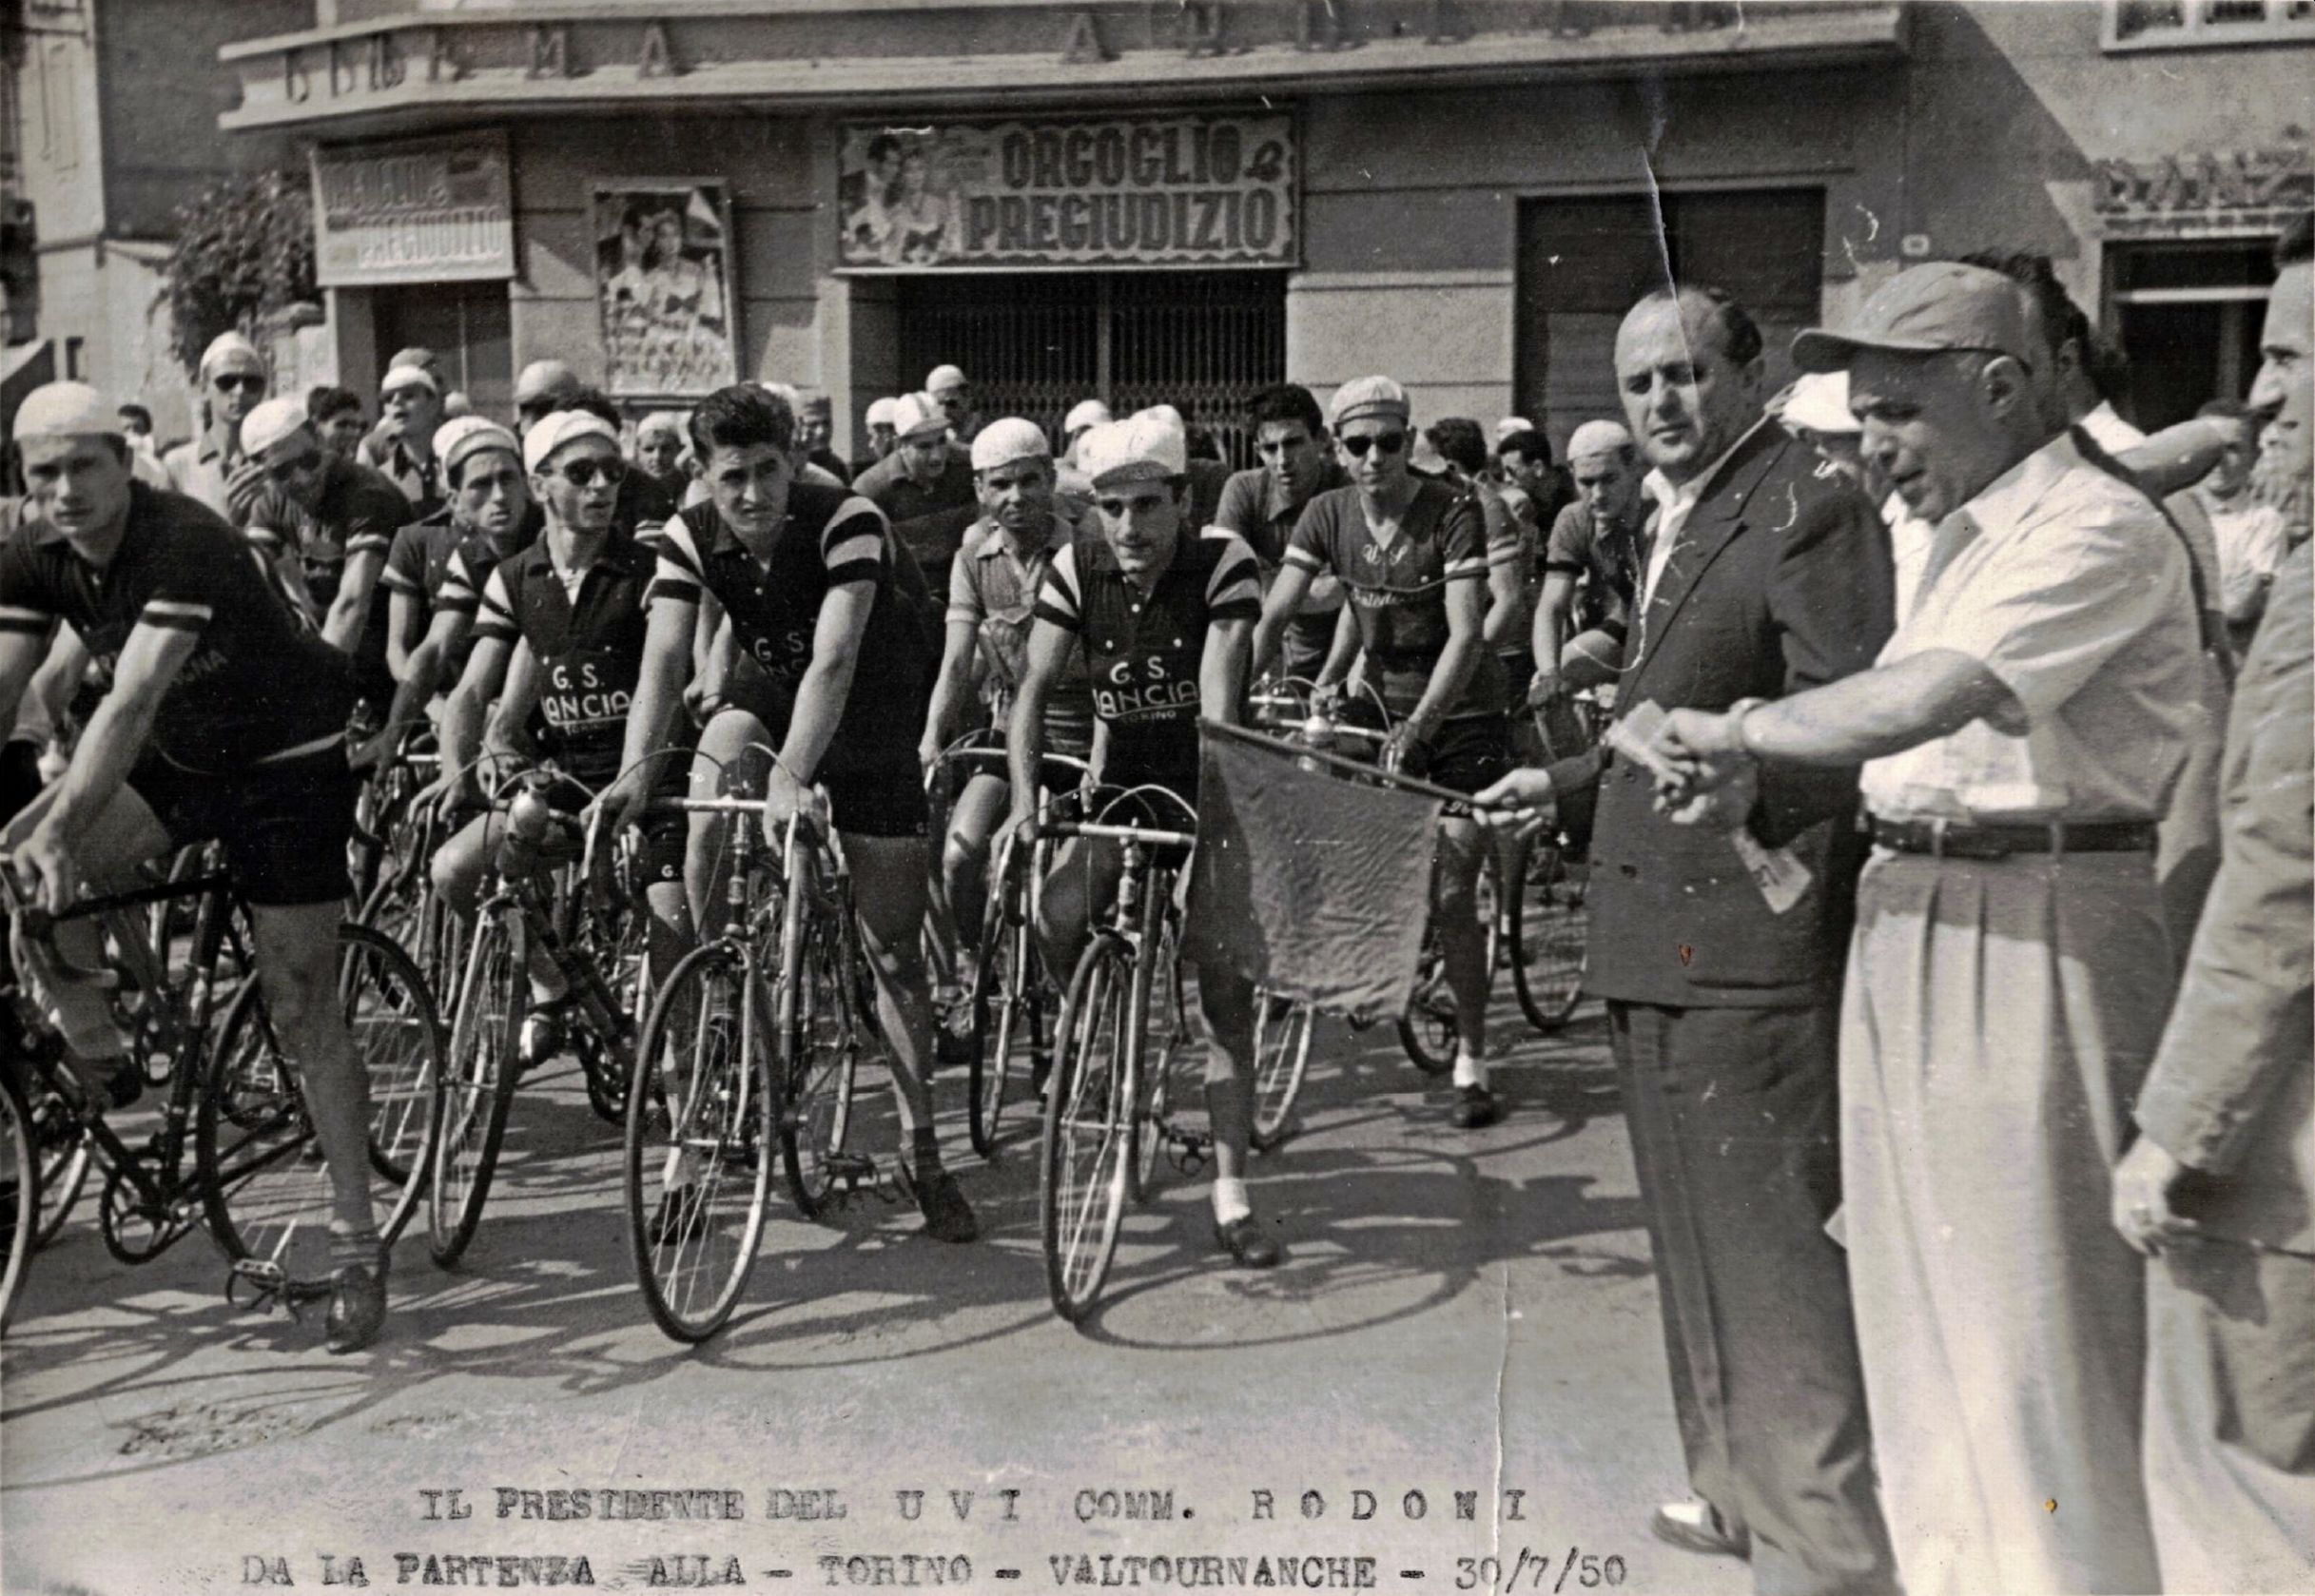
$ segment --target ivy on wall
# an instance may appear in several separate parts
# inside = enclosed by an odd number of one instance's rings
[[[172,352],[190,377],[196,375],[201,354],[216,336],[232,328],[252,333],[263,320],[299,302],[317,299],[310,184],[302,172],[278,170],[228,178],[215,185],[175,213],[179,238],[164,267],[162,294],[172,316]]]

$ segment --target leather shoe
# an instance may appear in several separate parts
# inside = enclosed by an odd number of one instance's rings
[[[1702,1554],[1749,1559],[1751,1547],[1748,1531],[1730,1528],[1713,1504],[1699,1498],[1660,1506],[1651,1517],[1650,1529],[1656,1538],[1680,1548]]]
[[[1501,1118],[1501,1105],[1489,1087],[1474,1084],[1458,1088],[1455,1101],[1450,1113],[1451,1123],[1458,1129],[1470,1130],[1484,1128],[1493,1124]]]
[[[386,1315],[386,1260],[382,1247],[370,1263],[342,1265],[334,1272],[325,1326],[327,1351],[334,1354],[345,1354],[364,1349],[377,1339]]]
[[[1229,1253],[1237,1267],[1248,1269],[1269,1269],[1280,1261],[1283,1252],[1275,1239],[1264,1232],[1254,1216],[1249,1213],[1226,1223],[1216,1221],[1215,1236],[1216,1244]]]

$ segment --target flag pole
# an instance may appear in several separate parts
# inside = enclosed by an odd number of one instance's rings
[[[1237,726],[1200,720],[1200,734],[1218,733],[1298,760],[1316,761],[1374,785],[1390,786],[1476,809],[1498,807],[1481,804],[1471,795],[1417,778],[1388,770],[1303,744]]]

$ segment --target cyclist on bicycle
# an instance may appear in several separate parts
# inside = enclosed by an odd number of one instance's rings
[[[1009,729],[1012,823],[1023,847],[1037,834],[1039,769],[1054,695],[1069,678],[1073,655],[1082,653],[1105,743],[1103,780],[1109,787],[1162,787],[1196,813],[1199,769],[1198,719],[1235,723],[1246,692],[1249,635],[1261,608],[1258,565],[1250,547],[1234,535],[1196,535],[1191,528],[1186,438],[1178,424],[1147,414],[1090,430],[1079,444],[1080,468],[1093,483],[1099,533],[1077,535],[1055,555],[1039,594],[1025,665]],[[1205,1091],[1215,1147],[1214,1211],[1216,1241],[1243,1268],[1276,1264],[1281,1249],[1255,1219],[1245,1181],[1252,1118],[1254,984],[1233,970],[1201,968],[1197,985],[1209,1034]],[[1121,879],[1122,850],[1112,842],[1077,839],[1065,843],[1042,885],[1039,932],[1051,970],[1069,971]],[[1169,811],[1158,824],[1179,827],[1184,818]]]
[[[666,523],[653,587],[648,656],[626,738],[630,765],[663,748],[694,658],[697,618],[704,597],[720,603],[743,666],[728,679],[726,704],[701,732],[693,792],[763,791],[766,829],[776,836],[798,811],[817,807],[811,784],[823,785],[850,868],[905,1134],[907,1167],[928,1235],[958,1243],[977,1237],[978,1220],[940,1156],[925,1069],[931,1057],[932,1007],[919,937],[927,905],[926,812],[912,737],[923,726],[934,654],[923,578],[876,507],[848,490],[798,481],[791,456],[797,418],[781,397],[744,382],[713,393],[691,415],[692,444],[710,497]],[[692,827],[687,878],[696,914],[715,901],[725,827],[704,815]],[[603,800],[613,816],[632,815],[646,793],[641,778],[632,775]]]
[[[1013,417],[992,422],[977,434],[971,446],[976,487],[985,516],[966,531],[951,574],[944,651],[919,749],[919,760],[928,768],[963,728],[976,685],[992,725],[1001,735],[1020,681],[1037,594],[1055,555],[1070,537],[1072,527],[1054,503],[1055,472],[1048,438],[1040,425]],[[960,983],[958,938],[981,926],[991,836],[1005,814],[1007,781],[992,769],[975,772],[954,803],[941,863],[944,900],[931,920],[946,970]],[[1081,654],[1073,654],[1067,673],[1048,707],[1045,722],[1046,750],[1082,760],[1091,758],[1094,710]]]
[[[478,793],[478,751],[520,758],[534,712],[543,718],[562,777],[546,794],[558,810],[574,816],[621,773],[624,737],[643,664],[652,558],[632,536],[616,530],[614,515],[626,468],[613,426],[589,412],[554,411],[532,427],[523,446],[531,491],[545,511],[546,530],[529,548],[503,560],[488,576],[476,625],[477,645],[444,718],[442,788],[455,805]],[[649,957],[652,969],[670,969],[691,944],[691,924],[682,890],[682,821],[674,816],[648,824],[642,871],[651,913]],[[434,884],[459,916],[475,916],[482,875],[500,850],[504,807],[469,824],[438,848],[432,865]],[[535,1063],[558,1050],[567,995],[560,973],[542,951],[530,969],[537,1007],[526,1024],[524,1055]],[[681,791],[680,761],[668,757],[632,772],[643,791]],[[496,694],[480,751],[475,739],[481,709]]]
[[[543,521],[529,495],[519,443],[512,432],[481,418],[465,416],[448,422],[435,434],[435,455],[448,496],[442,510],[398,531],[379,582],[386,599],[382,623],[375,605],[360,648],[380,650],[398,685],[383,729],[355,756],[357,768],[375,763],[390,750],[399,732],[422,721],[438,686],[460,680],[483,588],[497,565],[529,546]]]
[[[1254,638],[1255,667],[1265,668],[1313,578],[1331,572],[1349,587],[1369,678],[1395,724],[1384,748],[1387,763],[1457,791],[1476,792],[1511,768],[1503,668],[1482,636],[1491,583],[1516,589],[1516,551],[1488,548],[1480,506],[1467,492],[1410,473],[1410,405],[1402,386],[1385,376],[1346,383],[1331,402],[1335,438],[1352,484],[1313,497],[1298,524]],[[1475,886],[1486,852],[1480,827],[1469,818],[1441,824],[1430,909],[1457,1014],[1454,1124],[1467,1130],[1493,1123],[1501,1111],[1488,1084],[1485,1026],[1489,973],[1485,934],[1477,916]],[[1319,678],[1322,688],[1341,679],[1347,651],[1339,647]]]
[[[295,624],[247,556],[242,536],[198,501],[136,482],[117,411],[84,384],[53,383],[26,397],[14,424],[37,516],[0,551],[0,722],[10,721],[59,621],[75,632],[113,676],[63,776],[7,828],[16,865],[33,876],[41,907],[64,910],[88,884],[101,894],[135,886],[134,866],[191,841],[217,839],[254,923],[257,966],[285,1054],[295,1061],[333,1187],[333,1284],[326,1331],[332,1352],[353,1352],[374,1340],[385,1317],[385,1261],[370,1199],[368,1083],[337,1002],[337,929],[343,911],[356,791],[343,743],[350,694],[344,658]],[[73,1052],[98,1071],[132,1080],[138,1069],[94,985],[42,978],[36,951],[29,970]],[[102,957],[97,925],[84,919],[57,927],[55,944],[67,962],[89,968]]]
[[[1641,489],[1646,465],[1639,458],[1630,434],[1619,421],[1592,419],[1578,427],[1569,438],[1566,459],[1579,497],[1562,510],[1551,530],[1546,553],[1544,588],[1533,621],[1536,674],[1527,699],[1531,708],[1548,710],[1572,691],[1605,686],[1618,675],[1629,622],[1649,504]]]
[[[1303,510],[1315,495],[1347,485],[1348,479],[1329,444],[1323,413],[1307,387],[1283,382],[1257,393],[1248,407],[1262,465],[1234,474],[1224,485],[1215,524],[1244,538],[1255,553],[1267,581],[1273,580]],[[1332,651],[1344,604],[1340,583],[1331,576],[1318,576],[1284,633],[1282,669],[1290,677],[1315,678]]]

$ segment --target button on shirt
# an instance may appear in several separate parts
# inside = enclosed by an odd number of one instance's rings
[[[2199,636],[2185,552],[2156,508],[2139,492],[2086,461],[2068,438],[2060,438],[2027,457],[1937,526],[1914,604],[1878,658],[1882,666],[1938,649],[1959,652],[1982,663],[2015,696],[2017,724],[1979,719],[1953,734],[1864,765],[1860,786],[1869,809],[1883,819],[1943,818],[1966,822],[2152,820],[2163,816],[2197,726]]]

